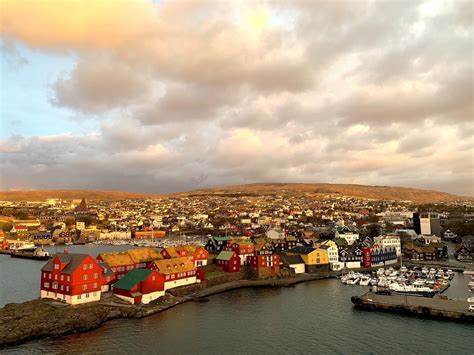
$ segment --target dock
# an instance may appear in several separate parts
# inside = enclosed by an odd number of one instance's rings
[[[368,292],[361,296],[353,296],[351,300],[355,308],[370,311],[379,311],[410,315],[431,319],[446,320],[474,325],[474,314],[468,310],[469,304],[467,301],[443,299],[435,297],[435,298],[420,297],[396,294],[386,295]]]

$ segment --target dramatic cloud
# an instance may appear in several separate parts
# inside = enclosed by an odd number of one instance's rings
[[[47,88],[52,105],[78,112],[80,118],[95,121],[96,129],[89,133],[76,132],[43,136],[26,135],[22,131],[1,141],[1,158],[8,173],[1,181],[4,189],[57,187],[110,188],[138,191],[167,192],[203,186],[263,181],[330,182],[412,186],[438,189],[473,196],[473,139],[474,95],[472,5],[469,1],[396,1],[390,2],[318,1],[166,1],[157,3],[145,0],[91,1],[6,1],[2,2],[0,27],[5,55],[20,61],[22,65],[10,64],[16,70],[36,64],[16,50],[17,43],[53,57],[61,56],[75,61],[70,72],[58,72]]]

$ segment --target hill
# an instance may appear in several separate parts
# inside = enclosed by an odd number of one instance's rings
[[[139,199],[199,195],[235,195],[239,194],[264,195],[275,195],[298,194],[313,195],[318,198],[327,195],[353,197],[380,200],[388,200],[411,201],[418,203],[428,203],[445,202],[457,200],[470,200],[474,198],[458,196],[443,192],[402,187],[380,186],[372,186],[348,184],[304,183],[257,183],[251,184],[208,188],[166,195],[158,195],[141,193],[114,191],[74,190],[42,190],[20,191],[8,191],[0,192],[0,201],[43,201],[49,198],[59,198],[68,200],[86,198],[90,200],[103,200],[108,201],[130,199]]]
[[[473,198],[453,195],[448,193],[431,190],[426,190],[402,187],[380,186],[372,186],[349,184],[306,183],[257,183],[242,185],[210,188],[191,191],[183,194],[186,195],[200,195],[211,194],[215,195],[224,194],[248,194],[265,195],[276,194],[280,195],[289,194],[312,194],[316,196],[333,195],[379,200],[388,200],[411,201],[418,203],[431,203],[470,199]]]
[[[58,198],[68,200],[87,198],[89,200],[103,200],[108,201],[130,199],[143,199],[160,197],[157,195],[153,195],[149,194],[128,192],[114,191],[77,190],[33,190],[29,191],[4,191],[0,192],[0,201],[44,201],[49,198]]]

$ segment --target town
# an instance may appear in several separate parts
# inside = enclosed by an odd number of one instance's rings
[[[402,261],[414,263],[428,262],[458,268],[471,263],[474,252],[474,209],[471,200],[427,205],[416,204],[410,201],[381,201],[329,195],[319,197],[290,194],[285,195],[257,196],[250,194],[228,194],[224,195],[189,195],[154,199],[110,201],[65,200],[50,198],[45,201],[1,202],[2,228],[0,239],[1,252],[12,256],[48,260],[41,270],[40,297],[59,300],[72,305],[101,300],[101,294],[110,293],[132,304],[141,303],[145,304],[165,296],[167,292],[194,290],[206,284],[213,285],[239,279],[261,280],[294,277],[301,275],[329,276],[350,270],[368,270],[398,265]],[[130,246],[127,250],[100,253],[96,256],[65,251],[51,255],[44,249],[50,245],[72,245],[88,244]]]

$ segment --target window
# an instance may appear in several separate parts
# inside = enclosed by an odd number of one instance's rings
[[[83,270],[87,270],[87,264],[84,264],[83,266]]]
[[[84,281],[88,279],[88,275],[83,275],[83,279]]]
[[[96,297],[97,293],[98,292],[93,292],[93,296]]]
[[[111,281],[110,280],[110,276],[107,276],[106,279],[107,282]]]
[[[94,289],[98,288],[97,287],[97,283],[94,283],[93,286]]]
[[[69,292],[70,289],[69,286],[66,286],[66,292]]]
[[[94,279],[98,279],[98,273],[95,273],[94,275]]]
[[[61,281],[65,280],[64,279],[64,275],[61,275]]]
[[[88,293],[84,295],[86,296],[84,297],[89,298],[90,294]]]
[[[58,280],[58,276],[56,273],[54,276],[55,281],[56,280]]]
[[[54,269],[58,270],[59,268],[59,264],[54,264]]]
[[[87,290],[87,285],[83,285],[82,288],[82,290]]]
[[[67,279],[67,281],[70,281],[70,276],[68,274]]]
[[[81,295],[78,295],[77,298],[79,301],[81,299]]]
[[[89,269],[92,269],[93,268],[93,264],[91,264],[93,263],[89,264]]]
[[[43,286],[46,288],[49,288],[50,284],[48,282],[44,282]]]

